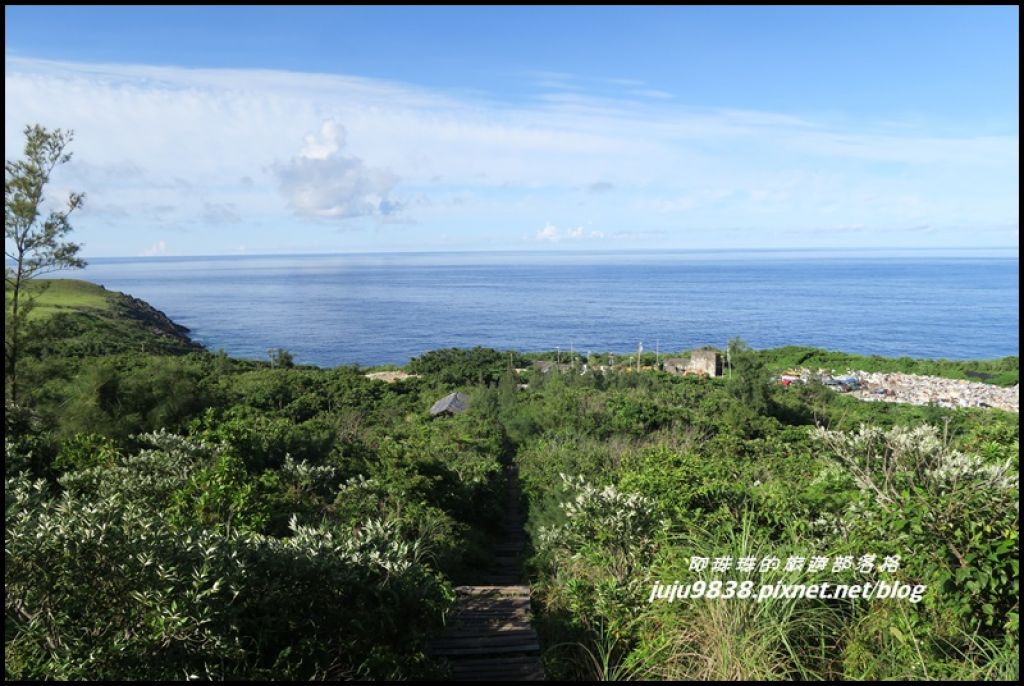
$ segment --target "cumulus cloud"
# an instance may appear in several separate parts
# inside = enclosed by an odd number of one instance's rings
[[[160,240],[143,251],[141,256],[156,256],[166,254],[167,246],[164,240]]]
[[[605,237],[604,232],[592,231],[588,232],[581,226],[564,230],[564,231],[549,222],[540,230],[535,235],[535,240],[550,242],[558,242],[563,240],[576,241],[587,239],[601,239]]]
[[[542,241],[557,241],[561,238],[558,228],[548,222],[536,235],[536,239]]]
[[[300,215],[311,217],[346,219],[364,216],[388,216],[399,210],[401,205],[387,197],[399,179],[389,171],[369,167],[358,157],[341,154],[345,143],[345,128],[332,119],[323,122],[319,136],[307,133],[304,146],[299,154],[288,162],[274,164],[272,168],[282,192],[291,207]]]

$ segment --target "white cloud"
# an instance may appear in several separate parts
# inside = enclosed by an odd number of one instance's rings
[[[154,256],[166,254],[167,246],[164,240],[160,240],[143,251],[141,256]]]
[[[292,208],[301,216],[344,219],[374,215],[387,216],[397,211],[400,205],[387,197],[399,179],[387,170],[369,168],[359,158],[343,155],[341,151],[345,143],[345,128],[335,121],[329,118],[321,126],[320,136],[306,134],[305,145],[299,155],[286,163],[276,163],[272,167],[281,191]]]
[[[539,225],[572,207],[585,227],[599,222],[611,242],[624,233],[660,235],[689,246],[693,227],[775,227],[780,230],[860,224],[871,230],[894,226],[1016,226],[1018,214],[1019,150],[1017,133],[995,136],[937,134],[919,127],[817,121],[793,113],[745,111],[686,106],[681,97],[659,98],[646,84],[620,79],[620,98],[594,97],[584,92],[552,93],[511,105],[508,101],[347,76],[270,71],[62,63],[5,57],[5,152],[8,159],[21,156],[22,128],[28,123],[75,129],[74,160],[54,177],[53,189],[84,191],[89,196],[79,220],[91,251],[103,243],[89,229],[140,229],[149,244],[173,231],[191,231],[189,247],[216,243],[224,253],[244,242],[254,252],[278,246],[283,225],[296,245],[310,245],[325,233],[322,219],[374,218],[411,242],[446,232],[457,240],[564,241],[600,238],[594,230],[572,237],[573,228],[523,235],[521,226]],[[415,230],[394,227],[395,217],[417,222]],[[553,80],[578,83],[571,75],[543,75]],[[700,240],[714,241],[714,232],[701,231]],[[651,90],[639,100],[627,91]],[[751,228],[746,237],[759,241],[761,235]],[[107,243],[121,250],[123,239]]]
[[[594,231],[587,232],[582,225],[562,231],[549,222],[540,230],[535,235],[534,240],[552,242],[558,242],[563,240],[576,241],[591,239],[603,239],[605,236],[604,232]]]
[[[553,224],[548,223],[535,235],[536,240],[556,242],[561,239],[561,236],[558,229]]]

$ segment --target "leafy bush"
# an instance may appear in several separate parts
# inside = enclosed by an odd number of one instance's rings
[[[496,383],[511,364],[518,365],[524,363],[515,353],[510,354],[479,346],[471,349],[460,349],[454,348],[431,351],[411,360],[407,366],[410,372],[426,376],[448,386],[454,386],[473,383]]]
[[[147,437],[157,448],[124,461],[124,468],[140,475],[126,482],[119,469],[96,468],[64,477],[65,492],[52,495],[44,483],[21,476],[6,480],[7,521],[6,548],[7,676],[16,679],[321,678],[392,678],[429,673],[423,642],[452,600],[451,588],[423,562],[420,541],[405,539],[395,521],[368,518],[355,531],[342,535],[325,527],[293,524],[290,536],[282,539],[254,533],[250,527],[209,527],[182,515],[177,494],[196,485],[210,450],[166,434]],[[220,522],[233,516],[214,510]]]
[[[815,439],[852,474],[863,496],[850,506],[844,521],[854,539],[873,546],[883,542],[907,560],[906,573],[931,588],[926,605],[943,624],[955,619],[968,631],[980,630],[984,636],[1000,636],[1018,631],[1019,479],[1016,469],[1010,462],[988,463],[979,457],[954,450],[935,427],[926,425],[910,429],[899,426],[888,431],[866,426],[855,432],[836,432],[819,428],[814,431]]]

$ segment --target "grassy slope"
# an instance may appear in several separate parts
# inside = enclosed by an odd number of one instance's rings
[[[29,314],[30,330],[28,334],[29,344],[43,346],[46,352],[74,356],[134,351],[175,354],[198,350],[199,346],[189,339],[185,328],[175,324],[162,313],[140,300],[86,281],[71,279],[53,279],[28,282],[25,294],[33,302]]]
[[[34,299],[34,306],[30,313],[30,319],[47,318],[61,312],[69,312],[86,311],[94,315],[113,312],[115,299],[118,294],[107,290],[100,286],[86,281],[71,279],[50,279],[50,280],[29,281],[25,290],[28,297]],[[8,288],[8,298],[10,293]]]

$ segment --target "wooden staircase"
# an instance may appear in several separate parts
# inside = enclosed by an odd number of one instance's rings
[[[531,602],[529,586],[521,585],[521,568],[525,539],[517,465],[505,465],[508,486],[506,507],[502,523],[503,536],[494,548],[494,566],[482,572],[479,585],[456,586],[457,601],[445,634],[431,643],[431,653],[435,656],[447,660],[451,667],[454,680],[493,681],[544,680],[544,674],[541,662],[538,637],[530,622]]]

